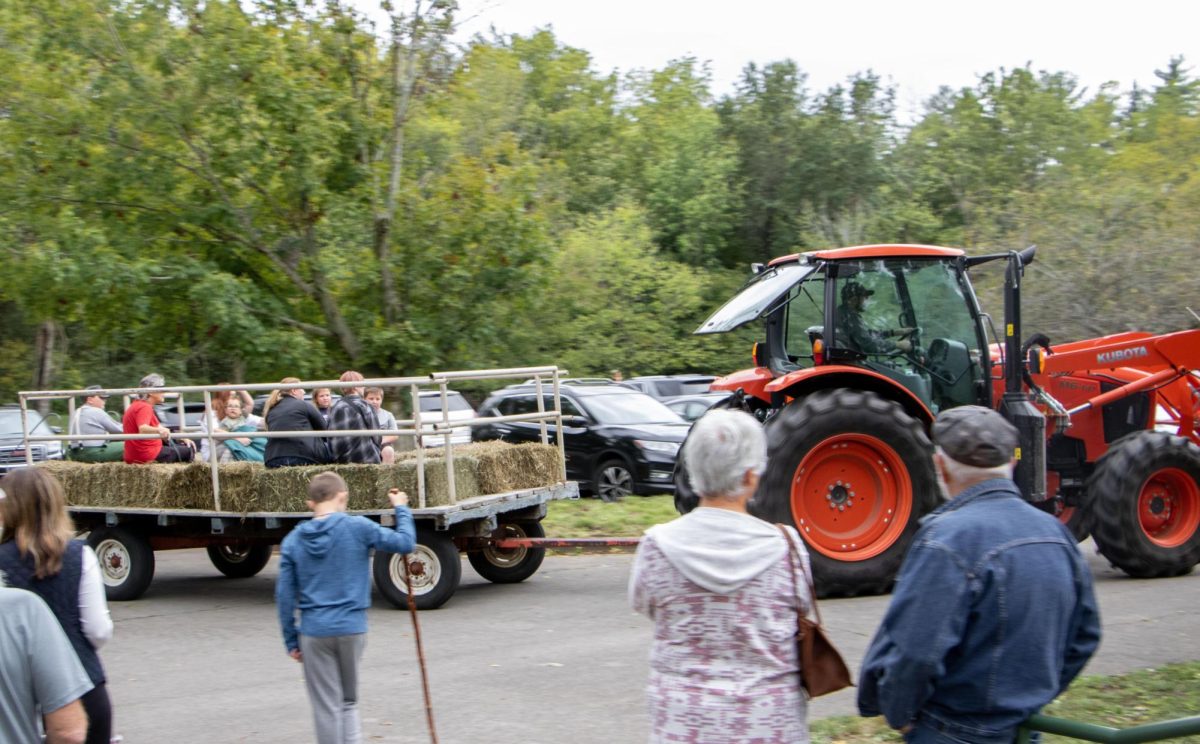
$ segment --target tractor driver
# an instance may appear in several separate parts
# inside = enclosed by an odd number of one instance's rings
[[[838,309],[838,343],[865,353],[876,354],[887,354],[897,351],[908,353],[912,351],[913,345],[911,339],[905,338],[916,329],[906,327],[895,330],[875,330],[868,325],[863,317],[863,313],[867,300],[875,292],[857,282],[849,281],[843,285],[841,292],[842,301]],[[899,340],[892,341],[891,337],[900,336]]]

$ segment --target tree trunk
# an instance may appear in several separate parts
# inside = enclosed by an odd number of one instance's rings
[[[46,390],[51,389],[53,381],[53,356],[57,331],[55,322],[51,320],[45,320],[39,325],[36,336],[35,357],[35,364],[33,386],[34,390]],[[50,401],[45,399],[36,401],[36,407],[43,415],[49,413]]]

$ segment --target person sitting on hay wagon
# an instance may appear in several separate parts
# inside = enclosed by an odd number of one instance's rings
[[[153,408],[164,401],[164,393],[153,390],[138,394],[137,399],[130,404],[123,417],[123,434],[156,434],[159,439],[126,439],[124,446],[124,461],[129,464],[192,462],[195,455],[194,443],[189,439],[173,440],[169,429],[161,424]],[[139,388],[161,388],[166,382],[160,374],[153,373],[141,378]]]
[[[237,398],[230,398],[225,405],[226,416],[220,422],[221,429],[231,433],[246,433],[258,431],[262,421],[261,417],[243,412],[242,402]],[[238,461],[263,462],[267,441],[266,437],[238,437],[224,440],[224,444],[231,454],[233,460]]]

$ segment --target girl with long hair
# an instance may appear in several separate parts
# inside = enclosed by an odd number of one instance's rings
[[[31,467],[12,471],[0,479],[0,490],[5,495],[0,501],[0,567],[10,587],[25,589],[39,595],[53,611],[94,686],[81,700],[89,720],[86,744],[109,744],[112,730],[112,714],[105,676],[97,651],[111,638],[113,627],[106,602],[100,567],[93,551],[82,540],[74,539],[74,525],[69,515],[62,486],[54,476],[41,469]]]

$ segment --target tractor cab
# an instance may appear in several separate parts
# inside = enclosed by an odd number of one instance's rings
[[[787,256],[760,268],[744,289],[704,323],[697,333],[724,332],[766,317],[766,338],[756,353],[757,363],[769,371],[769,378],[808,378],[812,369],[828,374],[838,367],[863,370],[890,381],[910,392],[930,413],[965,404],[991,405],[990,363],[981,312],[966,276],[962,250],[923,246],[867,246]]]

